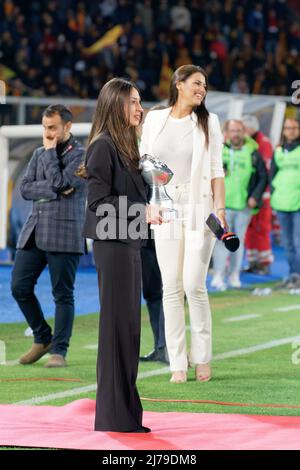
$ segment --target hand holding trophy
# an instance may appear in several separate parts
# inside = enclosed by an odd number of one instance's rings
[[[165,163],[155,157],[145,154],[140,161],[140,168],[142,171],[142,176],[147,184],[150,186],[150,197],[149,204],[159,206],[162,213],[163,221],[167,222],[175,220],[178,216],[177,211],[174,207],[173,201],[167,193],[165,185],[168,184],[173,176],[173,173]]]

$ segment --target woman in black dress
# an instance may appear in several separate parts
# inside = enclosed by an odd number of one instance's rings
[[[101,305],[97,375],[98,386],[97,390],[96,407],[95,430],[100,431],[135,432],[150,432],[149,428],[142,426],[142,408],[136,385],[140,343],[141,269],[140,251],[143,239],[147,237],[147,223],[162,224],[162,217],[157,206],[146,206],[146,188],[139,170],[139,155],[136,129],[142,119],[142,109],[138,90],[133,83],[115,77],[104,85],[100,93],[89,139],[86,160],[86,167],[88,186],[88,199],[84,235],[94,240],[93,248],[96,268],[98,273],[99,290]]]

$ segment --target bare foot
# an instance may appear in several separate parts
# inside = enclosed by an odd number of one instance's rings
[[[172,376],[170,380],[171,383],[185,383],[187,380],[187,375],[186,371],[176,371],[172,373]]]
[[[211,368],[209,363],[205,364],[200,364],[196,365],[195,372],[196,380],[202,382],[206,382],[210,380],[211,378]]]

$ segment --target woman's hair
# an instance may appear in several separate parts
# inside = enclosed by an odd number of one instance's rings
[[[129,105],[130,95],[132,88],[138,89],[132,82],[119,78],[113,78],[104,85],[101,90],[98,97],[96,108],[93,118],[91,130],[88,139],[88,146],[92,144],[102,133],[108,133],[116,147],[118,152],[122,155],[123,161],[129,166],[138,169],[139,165],[139,153],[136,127],[130,126],[129,119]],[[81,165],[75,175],[84,177],[86,176],[85,165]]]
[[[178,90],[176,86],[176,82],[186,81],[189,77],[195,73],[200,73],[204,76],[207,88],[208,82],[208,78],[207,74],[204,69],[199,66],[191,65],[184,65],[176,69],[172,77],[170,86],[169,95],[169,105],[174,106],[178,99]],[[197,116],[198,121],[198,125],[203,131],[205,135],[206,147],[208,147],[209,143],[209,138],[208,121],[209,113],[205,105],[205,96],[200,105],[195,107],[193,110]]]
[[[280,141],[280,145],[282,145],[286,144],[287,140],[284,135],[284,127],[287,120],[290,120],[298,124],[299,132],[298,136],[296,140],[299,140],[300,138],[300,120],[294,117],[285,117],[282,129]]]

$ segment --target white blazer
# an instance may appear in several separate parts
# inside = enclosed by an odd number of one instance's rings
[[[206,228],[205,221],[209,214],[214,208],[211,186],[211,179],[224,176],[222,161],[222,156],[223,138],[217,114],[209,113],[209,145],[207,150],[205,143],[205,136],[203,131],[198,127],[196,114],[193,111],[192,118],[195,124],[193,131],[193,148],[189,198],[190,214],[187,224],[186,239],[191,242],[194,248],[201,248],[203,244]],[[140,152],[141,156],[147,153],[154,156],[153,149],[154,143],[163,129],[172,108],[170,107],[162,110],[155,110],[149,111],[144,122],[142,132],[140,147]],[[154,226],[162,232],[168,224],[163,224],[160,226]]]

